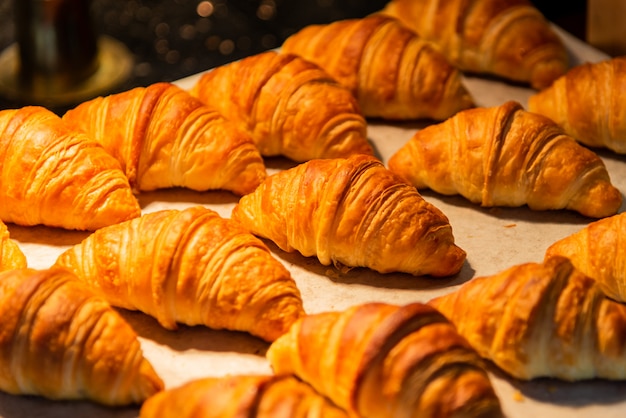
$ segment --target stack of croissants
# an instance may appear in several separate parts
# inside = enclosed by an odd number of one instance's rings
[[[517,380],[548,377],[572,381],[595,378],[626,379],[626,218],[619,212],[623,201],[595,147],[626,154],[626,109],[618,92],[626,90],[626,57],[570,66],[567,49],[544,16],[528,0],[392,0],[383,10],[370,16],[305,27],[288,38],[279,51],[268,51],[204,72],[190,90],[164,82],[86,101],[60,116],[38,105],[0,111],[0,391],[59,400],[84,399],[108,406],[140,405],[140,417],[499,417],[504,413],[487,371],[494,366]],[[359,303],[345,310],[307,314],[296,282],[287,268],[271,252],[267,242],[339,269],[361,268],[437,278],[457,275],[466,261],[466,251],[456,245],[450,221],[441,210],[421,197],[420,189],[461,196],[482,207],[526,207],[530,210],[570,210],[591,221],[578,232],[550,245],[543,261],[513,266],[492,276],[472,278],[455,290],[431,300],[400,305],[379,302]],[[175,330],[181,324],[244,332],[268,342],[266,357],[274,374],[207,377],[168,389],[142,351],[138,336],[117,309],[137,310],[155,318],[164,329]],[[32,269],[6,224],[87,231],[86,239],[62,252],[49,269]],[[229,219],[202,205],[143,213],[136,196],[145,191],[181,187],[200,192],[218,190],[232,192],[238,199]],[[513,100],[494,107],[478,107],[464,85],[463,73],[494,78],[536,90],[526,106]],[[371,119],[395,122],[422,120],[430,122],[384,163],[368,139],[367,124]],[[270,175],[265,162],[274,156],[288,159],[294,165]]]

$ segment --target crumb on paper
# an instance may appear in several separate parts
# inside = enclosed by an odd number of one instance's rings
[[[504,225],[505,228],[512,228],[518,226],[514,223],[510,224]]]
[[[525,399],[522,393],[518,390],[516,391],[515,391],[513,395],[513,399],[517,402],[523,402]]]

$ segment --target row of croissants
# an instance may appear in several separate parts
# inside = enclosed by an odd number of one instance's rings
[[[280,51],[268,51],[203,73],[190,91],[169,83],[160,83],[86,101],[60,117],[38,105],[0,111],[0,316],[0,391],[40,396],[52,399],[86,399],[106,405],[141,404],[141,417],[185,416],[394,417],[498,417],[503,413],[487,371],[490,363],[517,379],[551,376],[570,381],[589,378],[626,379],[626,289],[620,238],[626,230],[620,191],[613,186],[602,160],[589,146],[625,152],[618,99],[612,93],[624,80],[626,61],[619,58],[568,69],[566,49],[545,20],[527,1],[392,1],[386,9],[368,17],[306,27],[288,39]],[[489,277],[475,278],[443,297],[402,306],[373,302],[336,312],[307,314],[297,284],[285,266],[273,256],[263,238],[283,250],[317,258],[322,265],[444,277],[459,273],[467,253],[456,245],[447,216],[417,192],[424,187],[443,194],[458,194],[481,206],[527,206],[534,210],[572,210],[596,220],[550,247],[543,262],[518,265]],[[172,332],[180,324],[246,332],[270,343],[266,356],[275,374],[269,376],[232,376],[203,379],[168,389],[142,350],[136,333],[115,308],[141,311]],[[33,270],[5,224],[90,231],[90,236],[62,253],[49,269]],[[198,191],[227,190],[239,197],[229,220],[203,206],[143,213],[135,194],[175,186]],[[492,74],[537,88],[527,111],[516,101],[489,108],[476,107],[463,82],[463,72]],[[367,138],[367,121],[376,118],[392,121],[427,119],[435,123],[419,131],[384,164]],[[269,175],[264,160],[279,155],[296,163],[294,167]]]
[[[306,314],[296,282],[263,242],[236,221],[222,218],[209,208],[198,206],[182,210],[162,210],[98,230],[62,253],[49,269],[35,270],[19,264],[20,256],[0,274],[0,368],[0,390],[11,394],[43,396],[53,400],[84,399],[110,406],[141,404],[140,417],[234,417],[244,413],[256,416],[315,417],[392,417],[417,415],[427,417],[502,417],[500,401],[488,375],[494,365],[511,378],[526,380],[544,377],[573,381],[596,378],[626,380],[626,311],[623,261],[607,259],[619,256],[625,223],[623,215],[599,220],[548,248],[544,262],[520,264],[490,276],[473,278],[454,291],[427,301],[397,305],[379,302],[360,303],[344,310]],[[137,334],[115,307],[140,311],[155,318],[163,328],[174,331],[180,323],[249,333],[269,342],[266,358],[273,369],[273,375],[232,375],[196,379],[168,389],[142,351]],[[15,250],[5,230],[2,242],[3,257]]]

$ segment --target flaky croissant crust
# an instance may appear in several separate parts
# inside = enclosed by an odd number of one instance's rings
[[[542,263],[526,263],[511,267],[493,275],[473,279],[454,292],[437,298],[428,302],[455,324],[457,329],[482,356],[492,361],[503,370],[514,377],[526,380],[541,377],[551,377],[571,381],[596,378],[622,380],[626,378],[626,305],[608,299],[593,279],[576,270],[566,257],[553,257]]]
[[[543,116],[525,111],[518,102],[510,101],[498,106],[465,110],[441,123],[420,130],[388,160],[388,167],[419,189],[428,188],[445,195],[460,194],[473,202],[486,207],[527,205],[534,210],[571,209],[589,217],[599,218],[615,214],[621,208],[622,194],[612,183],[604,162],[597,154],[579,144],[552,121]]]
[[[380,117],[390,120],[401,120],[427,118],[442,120],[463,109],[474,107],[473,99],[463,83],[460,71],[454,66],[430,43],[417,36],[394,19],[381,15],[374,15],[363,18],[339,20],[325,25],[310,25],[287,38],[282,47],[283,51],[297,54],[319,65],[350,90],[357,98],[366,117]]]
[[[626,89],[626,57],[622,56],[594,63],[583,63],[572,68],[565,74],[557,79],[552,85],[531,96],[528,102],[529,110],[546,116],[553,120],[567,132],[580,142],[591,147],[606,148],[621,154],[626,154],[626,107],[623,103],[623,93]]]
[[[145,214],[139,218],[99,230],[60,255],[55,264],[71,269],[84,281],[104,295],[111,304],[128,309],[139,310],[154,317],[167,329],[177,329],[177,323],[207,326],[211,328],[245,331],[270,341],[285,332],[294,320],[304,314],[300,292],[288,270],[272,256],[265,244],[237,223],[221,217],[214,211],[201,206],[195,206],[182,210],[164,210]]]
[[[272,343],[266,355],[276,374],[294,374],[354,416],[375,417],[450,417],[454,416],[493,417],[501,416],[499,403],[478,355],[439,312],[424,304],[416,303],[400,306],[381,303],[365,303],[340,311],[328,311],[306,316],[297,321],[288,332]]]
[[[510,80],[528,83],[535,89],[540,89],[548,86],[557,78],[565,73],[569,67],[568,53],[563,42],[540,11],[529,0],[424,0],[420,1],[406,0],[391,0],[382,12],[396,18],[423,38],[436,44],[449,60],[464,71],[495,74]]]
[[[238,221],[255,234],[271,240],[284,251],[297,251],[306,256],[316,256],[323,265],[335,264],[351,267],[367,267],[382,273],[398,271],[419,275],[429,274],[439,276],[456,274],[461,268],[467,254],[455,244],[451,226],[446,216],[437,208],[424,200],[417,190],[386,169],[379,160],[364,154],[342,159],[313,160],[270,176],[252,193],[242,198],[233,210],[231,217]]]
[[[237,121],[248,129],[263,156],[284,156],[296,162],[303,162],[311,159],[344,157],[354,154],[364,154],[373,155],[374,151],[367,139],[367,124],[357,101],[348,89],[341,85],[325,71],[316,65],[293,54],[279,53],[275,51],[267,51],[213,69],[203,74],[189,92],[209,105],[215,107],[230,120]]]
[[[27,267],[27,260],[18,243],[10,238],[10,234],[6,224],[0,221],[0,271],[8,270]]]
[[[210,377],[194,380],[175,388],[161,392],[147,400],[141,407],[139,418],[230,418],[240,417],[259,418],[348,418],[346,412],[335,406],[327,399],[313,390],[310,386],[290,375],[230,375],[222,377]]]
[[[626,234],[626,213],[620,213],[613,216],[598,220],[590,223],[578,231],[563,238],[551,244],[547,249],[545,255],[546,259],[555,256],[566,256],[578,270],[596,280],[606,295],[622,303],[626,303],[626,245],[623,241]]]
[[[163,383],[143,355],[137,335],[127,322],[102,298],[95,294],[66,269],[54,267],[46,270],[16,269],[0,273],[0,368],[0,390],[13,394],[38,395],[57,400],[85,399],[112,406],[140,403],[163,388]]]
[[[174,187],[183,187],[199,191],[222,189],[241,195],[254,190],[266,175],[264,162],[253,140],[245,130],[227,119],[214,108],[206,105],[181,88],[169,83],[162,82],[143,87],[139,87],[123,92],[89,100],[66,112],[62,119],[73,128],[85,132],[96,140],[119,161],[132,187],[139,192]]]
[[[140,216],[140,207],[119,164],[101,145],[84,134],[70,129],[57,115],[40,106],[27,106],[22,108],[0,111],[0,159],[3,163],[0,173],[0,217],[2,221],[26,226],[39,225],[81,230],[93,230]]]

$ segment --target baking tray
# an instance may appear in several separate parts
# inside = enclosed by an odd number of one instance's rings
[[[373,301],[401,304],[417,301],[425,302],[433,297],[450,292],[473,277],[489,275],[523,262],[540,262],[547,247],[555,241],[579,230],[592,220],[568,211],[532,211],[527,208],[482,208],[460,197],[444,197],[424,190],[423,197],[440,208],[449,218],[457,244],[467,252],[467,260],[458,276],[442,279],[417,278],[406,274],[380,274],[364,269],[341,272],[331,267],[322,266],[315,258],[305,258],[296,253],[285,253],[268,241],[273,254],[290,270],[300,289],[306,312],[313,313],[328,310],[340,310],[356,304]],[[176,331],[163,330],[155,320],[141,313],[120,311],[140,336],[145,355],[150,360],[168,389],[198,378],[231,374],[271,374],[270,368],[264,356],[269,344],[245,333],[211,330],[204,327],[181,327]],[[569,383],[546,378],[525,382],[514,380],[492,367],[489,372],[507,417],[623,417],[626,406],[626,383],[597,380]],[[0,418],[21,417],[137,417],[139,407],[110,408],[83,401],[52,401],[32,396],[16,396],[0,393]],[[48,268],[61,252],[85,238],[87,233],[42,227],[23,227],[9,225],[10,234],[20,245],[32,268]],[[224,217],[228,217],[237,199],[233,194],[219,191],[201,193],[180,189],[174,189],[140,194],[138,198],[144,213],[169,208],[181,209],[199,204],[212,208]],[[509,100],[516,100],[525,106],[532,90],[491,79],[465,76],[466,85],[479,106],[498,105]],[[384,162],[419,129],[426,126],[422,123],[387,124],[379,121],[370,121],[368,135]],[[603,60],[609,57],[556,27],[570,51],[573,64]],[[626,192],[626,157],[607,152],[598,152],[605,162],[613,182],[622,192]],[[267,159],[269,174],[295,165],[280,158]],[[197,79],[197,75],[176,82],[183,88],[190,88]]]

